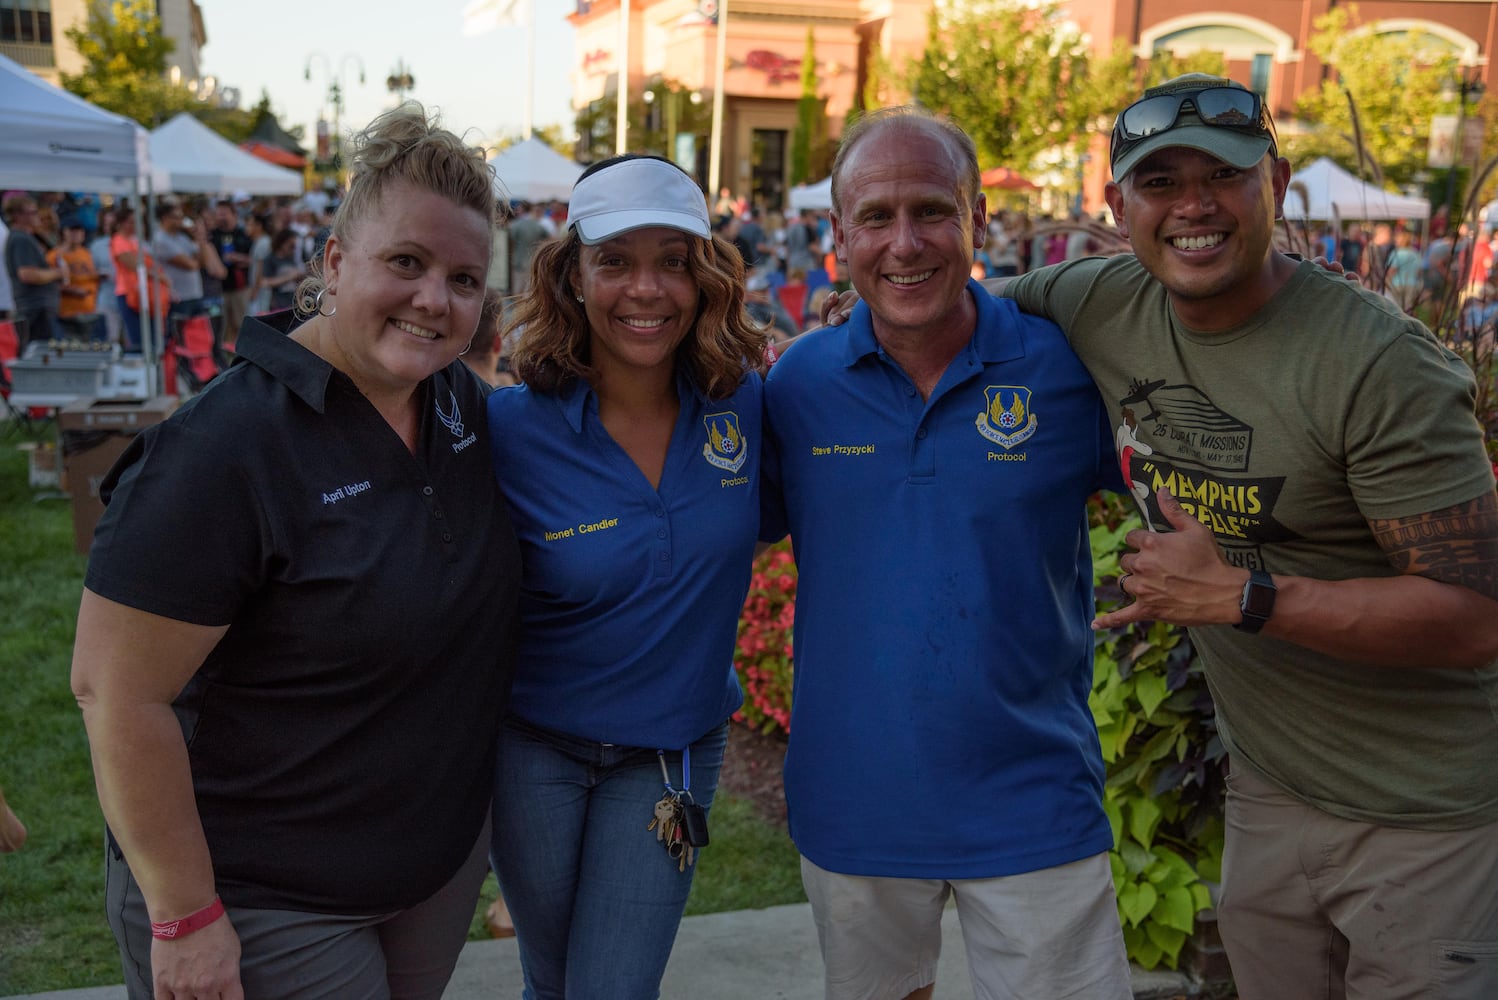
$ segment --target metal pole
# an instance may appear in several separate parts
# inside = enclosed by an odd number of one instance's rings
[[[528,140],[533,134],[533,116],[535,73],[536,37],[534,3],[530,2],[524,9],[526,20],[526,54],[525,103],[523,113],[522,140]]]
[[[728,15],[728,0],[719,0],[717,15],[716,57],[709,165],[708,193],[710,200],[717,198],[721,177],[722,135],[723,128],[726,51],[726,31]]]
[[[1451,166],[1448,172],[1447,194],[1446,198],[1448,227],[1454,233],[1458,225],[1455,215],[1456,210],[1455,185],[1457,168],[1464,162],[1466,145],[1465,110],[1469,98],[1481,99],[1486,89],[1481,77],[1481,69],[1476,66],[1468,68],[1459,66],[1457,74],[1458,104],[1457,124]]]
[[[1459,101],[1456,132],[1451,164],[1448,171],[1446,198],[1447,216],[1447,230],[1453,240],[1453,250],[1458,226],[1455,216],[1455,184],[1457,170],[1461,160],[1462,149],[1464,142],[1464,122],[1466,98],[1467,93],[1465,79],[1459,83]]]
[[[337,183],[342,187],[346,173],[342,160],[341,116],[343,103],[343,91],[342,78],[351,59],[359,69],[358,83],[362,86],[365,82],[365,70],[360,55],[352,52],[343,53],[335,67],[333,60],[320,50],[316,50],[308,55],[304,68],[304,79],[310,81],[313,62],[320,59],[324,69],[325,79],[330,80],[329,91],[334,111],[334,132],[331,145],[339,165],[336,174]]]
[[[628,149],[627,126],[627,108],[628,78],[630,62],[629,42],[631,9],[630,0],[621,0],[620,15],[619,55],[617,62],[616,156],[624,154]]]

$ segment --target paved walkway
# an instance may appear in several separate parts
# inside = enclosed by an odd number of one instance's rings
[[[809,903],[686,918],[682,925],[662,987],[663,1000],[823,1000],[822,969]],[[443,1000],[519,1000],[522,981],[516,944],[512,939],[468,943]],[[939,968],[935,997],[945,1000],[972,996],[955,910],[949,907],[944,918],[944,948]],[[1137,1000],[1159,1000],[1191,994],[1190,985],[1181,973],[1135,971],[1134,986]],[[16,1000],[126,1000],[123,986],[24,995]]]

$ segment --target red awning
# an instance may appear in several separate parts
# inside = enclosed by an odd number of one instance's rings
[[[240,148],[249,153],[268,162],[280,166],[300,170],[305,168],[306,160],[296,154],[259,140],[252,140],[242,144]]]
[[[1020,191],[1039,191],[1040,187],[1009,168],[1005,167],[997,167],[981,172],[981,185],[986,188],[997,188]]]

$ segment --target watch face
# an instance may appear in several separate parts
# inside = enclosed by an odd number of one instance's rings
[[[1251,582],[1245,589],[1241,609],[1245,615],[1253,615],[1266,617],[1273,611],[1275,596],[1275,590]]]

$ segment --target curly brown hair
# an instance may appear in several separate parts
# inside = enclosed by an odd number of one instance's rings
[[[590,360],[590,327],[583,305],[575,299],[574,277],[580,266],[581,241],[574,229],[561,238],[544,243],[532,257],[530,290],[521,298],[505,327],[505,336],[521,330],[511,363],[515,376],[534,389],[552,394],[576,379],[592,382],[597,377]],[[731,397],[746,372],[762,368],[768,332],[757,327],[745,309],[745,278],[742,258],[733,244],[715,236],[709,240],[687,234],[689,269],[699,291],[698,313],[692,329],[677,349],[676,364],[685,367],[699,389],[711,400]]]

